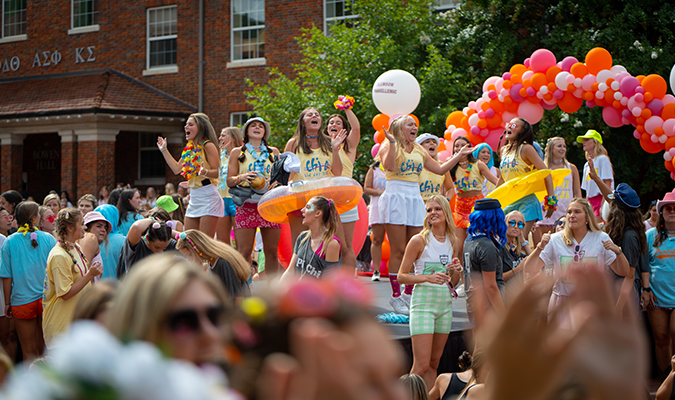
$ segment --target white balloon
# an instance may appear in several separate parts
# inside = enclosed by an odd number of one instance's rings
[[[399,114],[401,115],[413,113],[419,103],[421,96],[421,92],[419,84],[415,77],[411,74],[402,70],[390,70],[379,76],[375,82],[372,89],[372,95],[373,101],[378,110],[382,113],[390,116]]]
[[[609,70],[603,70],[597,73],[596,80],[598,84],[605,83],[609,78],[613,78],[614,77],[614,73],[613,73]]]
[[[669,81],[670,81],[671,92],[672,91],[675,95],[675,64],[671,70]]]

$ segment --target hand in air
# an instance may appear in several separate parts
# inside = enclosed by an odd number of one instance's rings
[[[157,146],[161,152],[165,151],[167,148],[167,143],[166,139],[160,136],[158,136],[157,141]]]
[[[342,129],[333,136],[331,140],[331,145],[332,149],[337,150],[338,150],[340,146],[344,141],[345,140],[347,135],[347,131],[344,129]]]

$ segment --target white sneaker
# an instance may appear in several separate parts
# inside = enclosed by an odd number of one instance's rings
[[[400,297],[403,299],[405,303],[407,308],[410,309],[411,299],[411,295],[406,294],[408,293],[403,292]]]
[[[380,280],[380,272],[378,271],[374,271],[372,275],[371,280],[373,282],[379,282]]]
[[[399,314],[408,315],[409,315],[409,310],[405,303],[405,300],[402,299],[401,296],[397,297],[392,296],[389,301],[390,306],[391,306],[395,313]]]

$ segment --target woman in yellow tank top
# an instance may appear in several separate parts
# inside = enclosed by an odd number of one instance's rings
[[[425,204],[433,195],[437,194],[444,195],[450,202],[455,195],[455,192],[452,180],[449,173],[442,175],[438,175],[431,172],[424,168],[419,176],[420,193]],[[434,135],[425,132],[414,140],[423,147],[426,151],[434,160],[438,161],[438,147],[440,143],[439,138]]]
[[[193,229],[200,230],[211,237],[215,236],[218,219],[224,216],[224,207],[222,199],[217,189],[220,165],[219,160],[218,139],[207,115],[202,113],[197,113],[189,116],[185,126],[186,139],[188,142],[180,158],[177,162],[168,150],[166,138],[158,137],[157,144],[171,170],[176,174],[182,174],[188,181],[179,183],[183,187],[190,187],[190,201],[186,211],[184,229],[186,230]]]
[[[483,183],[486,179],[496,186],[504,182],[492,173],[485,163],[475,158],[473,154],[468,154],[460,159],[457,165],[450,170],[450,175],[454,185],[457,197],[453,214],[454,221],[456,225],[457,243],[459,250],[459,254],[463,254],[463,245],[466,238],[466,234],[469,223],[469,217],[476,200],[484,197],[482,193]],[[453,152],[457,153],[465,146],[470,145],[469,139],[462,136],[457,136],[453,142]]]
[[[360,139],[360,124],[358,119],[350,108],[345,108],[346,119],[342,114],[334,114],[327,118],[327,122],[322,133],[332,140],[339,135],[347,135],[339,150],[339,155],[342,165],[342,172],[341,176],[345,177],[352,178],[354,164]],[[342,263],[349,266],[356,265],[356,256],[352,245],[356,221],[359,219],[357,206],[351,210],[344,213],[340,214],[340,221],[343,229],[344,239],[341,243]],[[338,239],[340,236],[340,229],[338,229]]]
[[[400,286],[397,280],[398,271],[402,260],[406,245],[413,236],[421,231],[426,213],[424,204],[419,189],[419,176],[424,168],[437,175],[444,175],[458,162],[461,157],[471,152],[471,148],[467,146],[458,153],[441,165],[428,154],[415,140],[418,129],[416,122],[412,117],[405,115],[395,119],[390,125],[391,133],[384,131],[387,139],[382,144],[379,151],[379,156],[385,169],[386,187],[378,202],[380,223],[384,223],[391,249],[389,263],[390,282],[392,286],[392,296],[390,304],[396,313],[407,313],[409,308],[409,296],[401,296]]]
[[[541,170],[548,169],[533,146],[534,138],[534,132],[529,122],[517,116],[508,123],[500,140],[505,139],[505,144],[500,148],[501,158],[500,168],[503,178],[507,182],[535,169]],[[525,238],[527,238],[535,221],[543,219],[542,208],[541,204],[535,195],[531,194],[507,206],[504,210],[505,215],[513,211],[521,211],[526,221],[523,233]],[[552,198],[554,194],[552,179],[549,175],[545,180],[548,197]],[[554,213],[554,208],[549,208],[546,213],[546,217],[550,217]]]
[[[323,118],[315,107],[308,107],[300,114],[294,135],[286,144],[284,152],[291,152],[296,154],[300,160],[301,172],[291,174],[289,181],[310,180],[333,176],[342,176],[342,164],[339,154],[339,148],[345,137],[345,133],[339,134],[332,140],[321,133]],[[300,209],[288,214],[293,246],[301,232],[307,229],[302,223],[303,218]]]
[[[261,118],[257,117],[248,120],[242,128],[243,136],[243,145],[232,150],[229,160],[227,183],[229,187],[234,187],[248,181],[248,185],[255,185],[254,179],[263,177],[268,191],[276,186],[278,182],[270,182],[270,175],[274,157],[279,155],[278,149],[267,145],[270,134],[270,125]],[[262,218],[257,209],[259,196],[254,196],[244,202],[242,206],[236,207],[235,222],[235,237],[238,251],[250,264],[255,239],[256,229],[260,228],[263,241],[263,249],[265,256],[265,271],[271,274],[276,274],[280,272],[277,254],[281,230],[281,224],[272,223]]]

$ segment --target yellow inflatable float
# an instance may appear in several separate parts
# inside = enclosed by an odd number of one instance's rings
[[[544,170],[536,170],[506,182],[488,194],[486,197],[499,200],[502,207],[502,209],[530,194],[535,194],[539,200],[541,202],[547,194],[545,180],[547,176],[551,175],[554,188],[562,184],[565,177],[571,173],[571,169],[560,169],[552,170],[546,169]]]
[[[293,182],[288,186],[283,186],[270,190],[261,197],[258,204],[258,211],[263,218],[273,223],[288,223],[287,214],[303,208],[312,197],[321,196],[330,199],[334,202],[339,213],[343,213],[357,207],[363,193],[361,185],[353,179],[345,177],[328,177],[309,181],[299,181]]]

